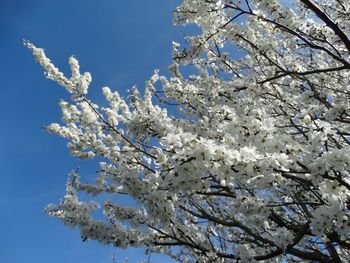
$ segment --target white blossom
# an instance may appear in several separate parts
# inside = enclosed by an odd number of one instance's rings
[[[155,70],[142,91],[134,87],[126,99],[108,87],[101,88],[107,103],[102,107],[94,104],[87,94],[92,78],[89,73],[81,73],[78,61],[74,56],[69,58],[71,77],[66,77],[46,56],[44,50],[26,42],[36,61],[44,68],[46,77],[55,81],[72,94],[71,101],[60,101],[62,116],[61,122],[48,125],[47,130],[67,139],[70,153],[80,159],[97,158],[100,162],[95,184],[84,184],[74,172],[67,183],[67,193],[59,204],[47,206],[48,214],[57,217],[70,227],[79,227],[83,240],[92,239],[119,247],[146,247],[148,251],[166,254],[181,262],[349,262],[350,214],[350,102],[350,2],[342,0],[302,0],[298,1],[258,0],[247,1],[231,0],[210,1],[184,0],[174,12],[174,22],[181,25],[196,24],[201,30],[201,34],[186,37],[187,43],[184,47],[173,41],[173,63],[168,67],[172,76],[168,78]],[[189,76],[181,68],[191,64],[198,72]],[[119,199],[123,194],[129,197],[130,205],[124,205]],[[92,198],[80,198],[79,192],[83,192]],[[101,210],[105,220],[94,216]],[[230,52],[232,46],[237,47],[237,54]]]

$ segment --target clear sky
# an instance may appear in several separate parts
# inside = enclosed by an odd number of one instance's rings
[[[57,103],[61,98],[68,98],[64,89],[44,78],[42,68],[34,62],[30,53],[21,43],[21,39],[27,39],[40,47],[44,47],[48,55],[63,71],[68,73],[67,58],[73,54],[79,59],[82,70],[92,72],[93,80],[89,97],[98,102],[102,101],[101,87],[106,85],[125,94],[126,90],[135,84],[141,87],[152,74],[154,69],[159,68],[164,74],[171,61],[171,40],[182,40],[182,28],[174,28],[172,24],[172,11],[180,1],[148,0],[1,0],[0,5],[0,80],[0,110],[1,114],[0,145],[1,182],[0,201],[0,262],[71,263],[112,263],[112,254],[116,254],[116,262],[124,262],[124,258],[128,256],[130,262],[140,262],[144,257],[141,250],[120,250],[100,245],[93,241],[82,243],[78,231],[67,228],[59,220],[45,216],[44,209],[48,203],[58,202],[64,193],[67,174],[80,165],[82,177],[92,177],[97,168],[88,163],[80,162],[70,157],[64,140],[44,132],[41,127],[60,120],[60,113]],[[161,256],[152,256],[152,262],[172,262]]]

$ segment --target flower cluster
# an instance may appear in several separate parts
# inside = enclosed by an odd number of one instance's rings
[[[146,83],[144,91],[133,88],[128,99],[106,87],[101,88],[108,104],[104,108],[94,104],[87,96],[91,77],[89,73],[80,73],[78,61],[73,57],[69,58],[72,74],[69,78],[63,75],[45,55],[44,50],[26,42],[38,63],[44,67],[46,76],[66,88],[72,95],[71,102],[61,101],[62,121],[48,126],[47,130],[67,139],[69,149],[74,156],[83,159],[98,157],[101,162],[96,184],[83,184],[75,174],[67,185],[67,194],[60,204],[48,206],[48,213],[59,218],[67,225],[80,228],[84,240],[91,239],[121,247],[145,246],[148,250],[167,254],[181,262],[349,262],[350,214],[350,102],[350,2],[342,0],[316,1],[305,0],[295,1],[184,0],[174,12],[174,19],[177,24],[195,24],[203,31],[198,36],[188,36],[188,46],[183,49],[179,43],[173,43],[174,63],[168,68],[173,77],[167,78],[156,71]],[[185,76],[180,70],[180,65],[190,64],[198,70],[198,75]],[[94,202],[78,200],[79,191],[89,194]],[[119,198],[126,194],[132,202],[129,206],[120,204]],[[93,218],[92,210],[102,210],[105,220]],[[238,48],[237,54],[230,54],[230,44]]]

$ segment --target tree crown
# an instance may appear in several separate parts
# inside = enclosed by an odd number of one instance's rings
[[[202,30],[201,34],[187,37],[188,45],[184,48],[173,42],[173,64],[169,67],[172,77],[168,79],[157,72],[146,82],[144,93],[134,88],[126,100],[106,86],[101,88],[109,106],[99,107],[88,98],[88,88],[92,78],[89,73],[81,73],[77,59],[73,57],[69,59],[72,75],[65,77],[45,55],[44,50],[26,42],[38,63],[45,68],[46,76],[64,87],[72,96],[70,102],[61,101],[62,122],[49,125],[47,130],[67,139],[70,153],[80,159],[102,157],[96,184],[84,184],[74,171],[67,184],[67,192],[61,203],[47,206],[48,214],[58,217],[68,226],[80,228],[83,239],[92,239],[119,247],[142,246],[149,250],[166,254],[181,262],[279,262],[283,261],[350,262],[349,221],[350,110],[349,105],[350,2],[343,0],[300,0],[291,2],[272,0],[209,0],[185,0],[174,12],[174,23],[182,25],[194,23]],[[110,197],[101,204],[95,201],[83,202],[77,197],[80,190],[94,197],[106,193]],[[197,75],[183,76],[179,67],[188,64],[197,67]],[[118,195],[127,195],[136,201],[136,206],[125,206],[118,203]],[[90,213],[101,206],[106,220],[95,220]],[[235,59],[228,45],[235,45],[241,57]],[[167,109],[167,105],[176,105],[176,111]]]

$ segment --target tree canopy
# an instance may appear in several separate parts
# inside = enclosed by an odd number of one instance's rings
[[[350,2],[346,0],[302,0],[288,1],[266,0],[184,0],[173,14],[175,23],[179,25],[195,24],[201,29],[201,34],[187,36],[185,48],[173,41],[173,64],[168,67],[173,77],[165,77],[157,71],[146,83],[144,90],[132,89],[128,97],[124,98],[106,86],[102,88],[108,106],[98,106],[88,98],[88,87],[92,79],[90,73],[80,73],[78,61],[73,56],[68,60],[73,74],[67,78],[46,56],[43,50],[25,41],[38,63],[44,67],[47,77],[55,81],[71,93],[71,101],[61,101],[62,122],[49,125],[47,130],[67,139],[70,153],[80,159],[99,158],[100,162],[96,184],[86,184],[75,171],[71,174],[67,184],[67,193],[59,204],[47,206],[47,213],[60,219],[67,225],[80,228],[83,240],[90,239],[120,247],[145,247],[150,252],[164,253],[181,262],[350,262],[350,177],[350,107]],[[120,195],[126,195],[135,201],[135,205],[126,206],[117,201]],[[105,220],[93,218],[92,211],[101,210]],[[86,192],[92,199],[86,202],[79,198],[79,192]],[[196,74],[184,74],[183,67],[195,67]]]

